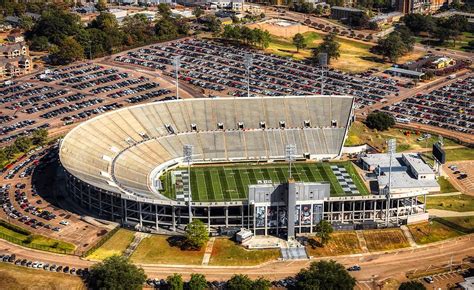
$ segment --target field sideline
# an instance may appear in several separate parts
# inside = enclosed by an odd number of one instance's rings
[[[191,167],[191,188],[193,201],[224,201],[243,200],[247,198],[249,184],[257,184],[259,180],[271,180],[276,183],[286,182],[289,176],[288,165],[283,163],[264,164],[249,164],[245,164],[198,166]],[[370,194],[350,162],[312,163],[308,163],[302,162],[293,164],[292,174],[295,181],[312,182],[330,182],[331,196],[340,196],[345,194],[330,167],[332,165],[343,165],[351,176],[360,193],[364,195]],[[175,198],[175,193],[174,186],[171,181],[171,170],[163,175],[162,180],[164,189],[163,194],[171,198]]]

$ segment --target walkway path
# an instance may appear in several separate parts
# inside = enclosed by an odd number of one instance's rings
[[[203,257],[202,264],[203,265],[208,265],[209,263],[213,248],[214,242],[215,242],[215,238],[213,237],[211,238],[210,238],[206,246],[206,249]]]
[[[459,212],[455,211],[444,210],[436,209],[428,209],[428,214],[429,212],[430,216],[443,217],[457,217],[470,216],[474,216],[474,211]]]
[[[418,247],[418,246],[413,237],[409,229],[406,225],[403,225],[400,227],[402,231],[407,239],[410,245],[410,246],[415,248]]]
[[[368,253],[369,252],[365,238],[363,235],[363,231],[361,230],[357,230],[356,233],[357,239],[358,237],[359,244],[364,253]]]
[[[149,237],[150,235],[150,234],[139,232],[135,232],[134,237],[134,239],[124,252],[124,256],[129,257],[131,256],[138,246],[143,239]]]

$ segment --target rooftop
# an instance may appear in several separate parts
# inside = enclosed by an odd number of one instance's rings
[[[418,77],[420,77],[424,75],[426,73],[416,71],[399,68],[398,68],[393,67],[389,68],[385,71],[399,73],[408,75],[412,75]]]

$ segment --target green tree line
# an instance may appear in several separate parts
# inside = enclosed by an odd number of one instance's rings
[[[242,44],[259,47],[263,49],[268,47],[271,40],[271,34],[266,30],[262,30],[258,28],[250,29],[249,27],[245,26],[229,25],[225,25],[221,36],[224,38],[236,41]]]
[[[105,11],[101,11],[98,17],[85,26],[81,21],[78,15],[72,13],[60,7],[49,7],[41,13],[41,18],[27,31],[26,35],[32,50],[50,51],[50,63],[59,65],[66,64],[85,58],[94,58],[112,54],[129,48],[148,44],[153,42],[174,39],[188,33],[189,25],[185,19],[177,17],[172,17],[170,7],[161,3],[158,7],[158,14],[159,20],[155,23],[151,21],[143,14],[137,14],[125,17],[120,26],[114,15]]]
[[[34,131],[30,137],[23,136],[16,139],[13,144],[0,148],[0,165],[2,169],[6,164],[12,161],[15,156],[22,153],[26,153],[32,146],[37,146],[46,144],[48,134],[47,130],[43,129],[39,129]]]

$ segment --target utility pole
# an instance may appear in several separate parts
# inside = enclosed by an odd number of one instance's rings
[[[244,59],[244,65],[246,69],[247,73],[247,97],[250,97],[250,69],[252,65],[253,61],[253,57],[252,54],[245,54]]]
[[[180,62],[181,58],[180,56],[173,56],[172,59],[172,64],[174,65],[175,69],[175,73],[176,91],[176,98],[179,99],[179,83],[178,79],[179,75]]]

